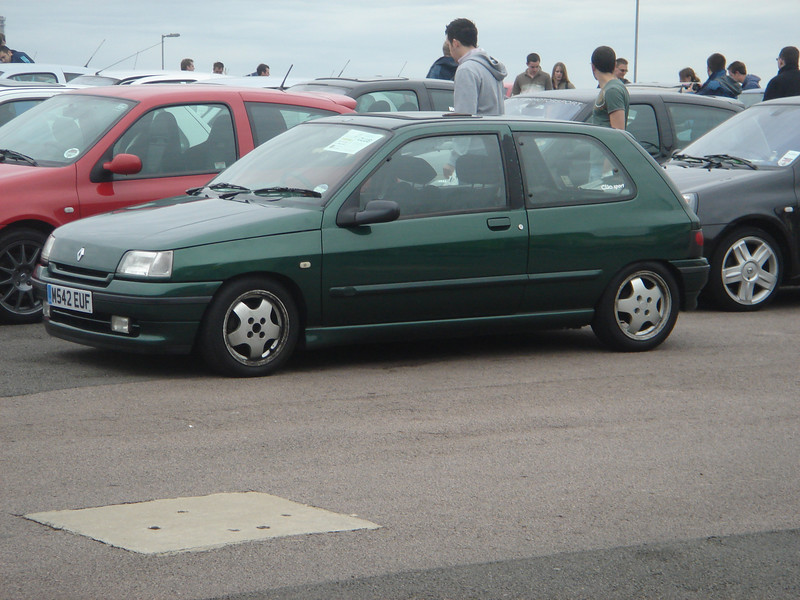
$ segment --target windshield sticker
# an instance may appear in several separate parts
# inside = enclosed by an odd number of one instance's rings
[[[313,191],[314,191],[321,194],[325,193],[328,189],[328,185],[323,183],[315,187]]]
[[[384,136],[379,134],[355,130],[350,130],[338,139],[327,146],[324,150],[352,155],[357,153]]]
[[[70,148],[65,151],[63,155],[65,159],[72,159],[79,155],[81,151],[77,148]]]
[[[781,158],[778,162],[778,166],[786,166],[790,164],[800,155],[800,151],[795,151],[787,151]]]

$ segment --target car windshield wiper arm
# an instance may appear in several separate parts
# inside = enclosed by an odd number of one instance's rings
[[[218,193],[220,198],[225,199],[230,199],[239,194],[246,193],[252,193],[249,188],[235,184],[221,182],[208,186],[208,189],[212,190]]]
[[[693,156],[685,154],[676,154],[671,158],[675,160],[680,160],[688,162],[693,162],[704,163],[708,161],[703,158]]]
[[[750,161],[746,159],[734,156],[727,154],[714,154],[705,156],[704,158],[710,160],[720,160],[743,165],[755,170],[759,168]]]
[[[38,166],[37,161],[31,157],[13,150],[5,149],[0,149],[0,162],[4,162],[8,158],[25,162],[33,166]]]
[[[315,191],[302,188],[284,187],[268,187],[254,190],[252,193],[256,195],[262,196],[285,195],[291,195],[307,197],[319,198],[323,197],[321,193]]]

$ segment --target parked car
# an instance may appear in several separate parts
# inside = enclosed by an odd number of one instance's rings
[[[332,77],[330,78],[320,78],[295,85],[290,88],[291,91],[306,91],[329,92],[347,95],[357,100],[356,112],[433,111],[442,113],[453,111],[453,81],[429,79],[385,78],[357,79]]]
[[[674,151],[678,151],[722,122],[743,110],[743,105],[737,101],[713,97],[679,93],[670,88],[642,87],[630,87],[630,109],[626,128],[647,151],[660,163],[666,162]],[[574,89],[540,92],[529,95],[517,95],[506,100],[505,108],[508,115],[522,115],[536,118],[568,120],[590,122],[598,91],[594,89]]]
[[[6,80],[0,80],[0,127],[4,124],[48,98],[73,88],[57,84],[39,84]],[[5,85],[5,83],[13,83],[19,85]]]
[[[771,301],[780,285],[800,283],[800,152],[800,96],[759,103],[730,119],[689,146],[665,166],[667,172],[701,220],[706,237],[704,252],[712,265],[706,294],[722,308],[737,311],[758,310]]]
[[[0,128],[0,286],[0,321],[20,323],[39,320],[42,308],[31,287],[30,278],[43,242],[55,227],[86,216],[179,193],[209,181],[217,173],[262,142],[305,120],[353,110],[354,100],[340,96],[340,102],[308,95],[266,90],[205,86],[144,85],[91,88],[62,93],[43,102]]]
[[[235,376],[266,375],[278,369],[301,343],[308,347],[378,338],[481,334],[541,327],[579,327],[590,324],[599,338],[617,351],[650,350],[664,341],[673,328],[680,308],[693,308],[708,273],[699,223],[657,164],[628,135],[614,130],[572,123],[407,113],[332,117],[305,123],[266,143],[187,196],[157,201],[62,226],[47,240],[33,283],[45,301],[45,325],[51,335],[100,348],[146,352],[188,352],[195,347],[213,369]]]
[[[71,81],[80,75],[92,72],[92,70],[85,67],[38,63],[0,63],[0,79],[8,79],[18,81],[24,81],[40,83],[58,83],[65,84]]]

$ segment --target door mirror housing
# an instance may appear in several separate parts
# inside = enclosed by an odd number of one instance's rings
[[[396,202],[389,200],[371,200],[366,205],[364,209],[360,211],[356,208],[342,211],[339,215],[337,220],[337,224],[344,227],[358,226],[389,222],[399,219],[400,213],[400,207]]]
[[[111,161],[103,163],[103,168],[111,173],[123,175],[130,175],[139,173],[142,169],[142,161],[137,155],[121,153],[114,156]]]

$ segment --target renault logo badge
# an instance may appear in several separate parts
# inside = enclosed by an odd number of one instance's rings
[[[77,261],[80,261],[83,257],[85,253],[85,248],[83,247],[81,247],[77,253]]]

